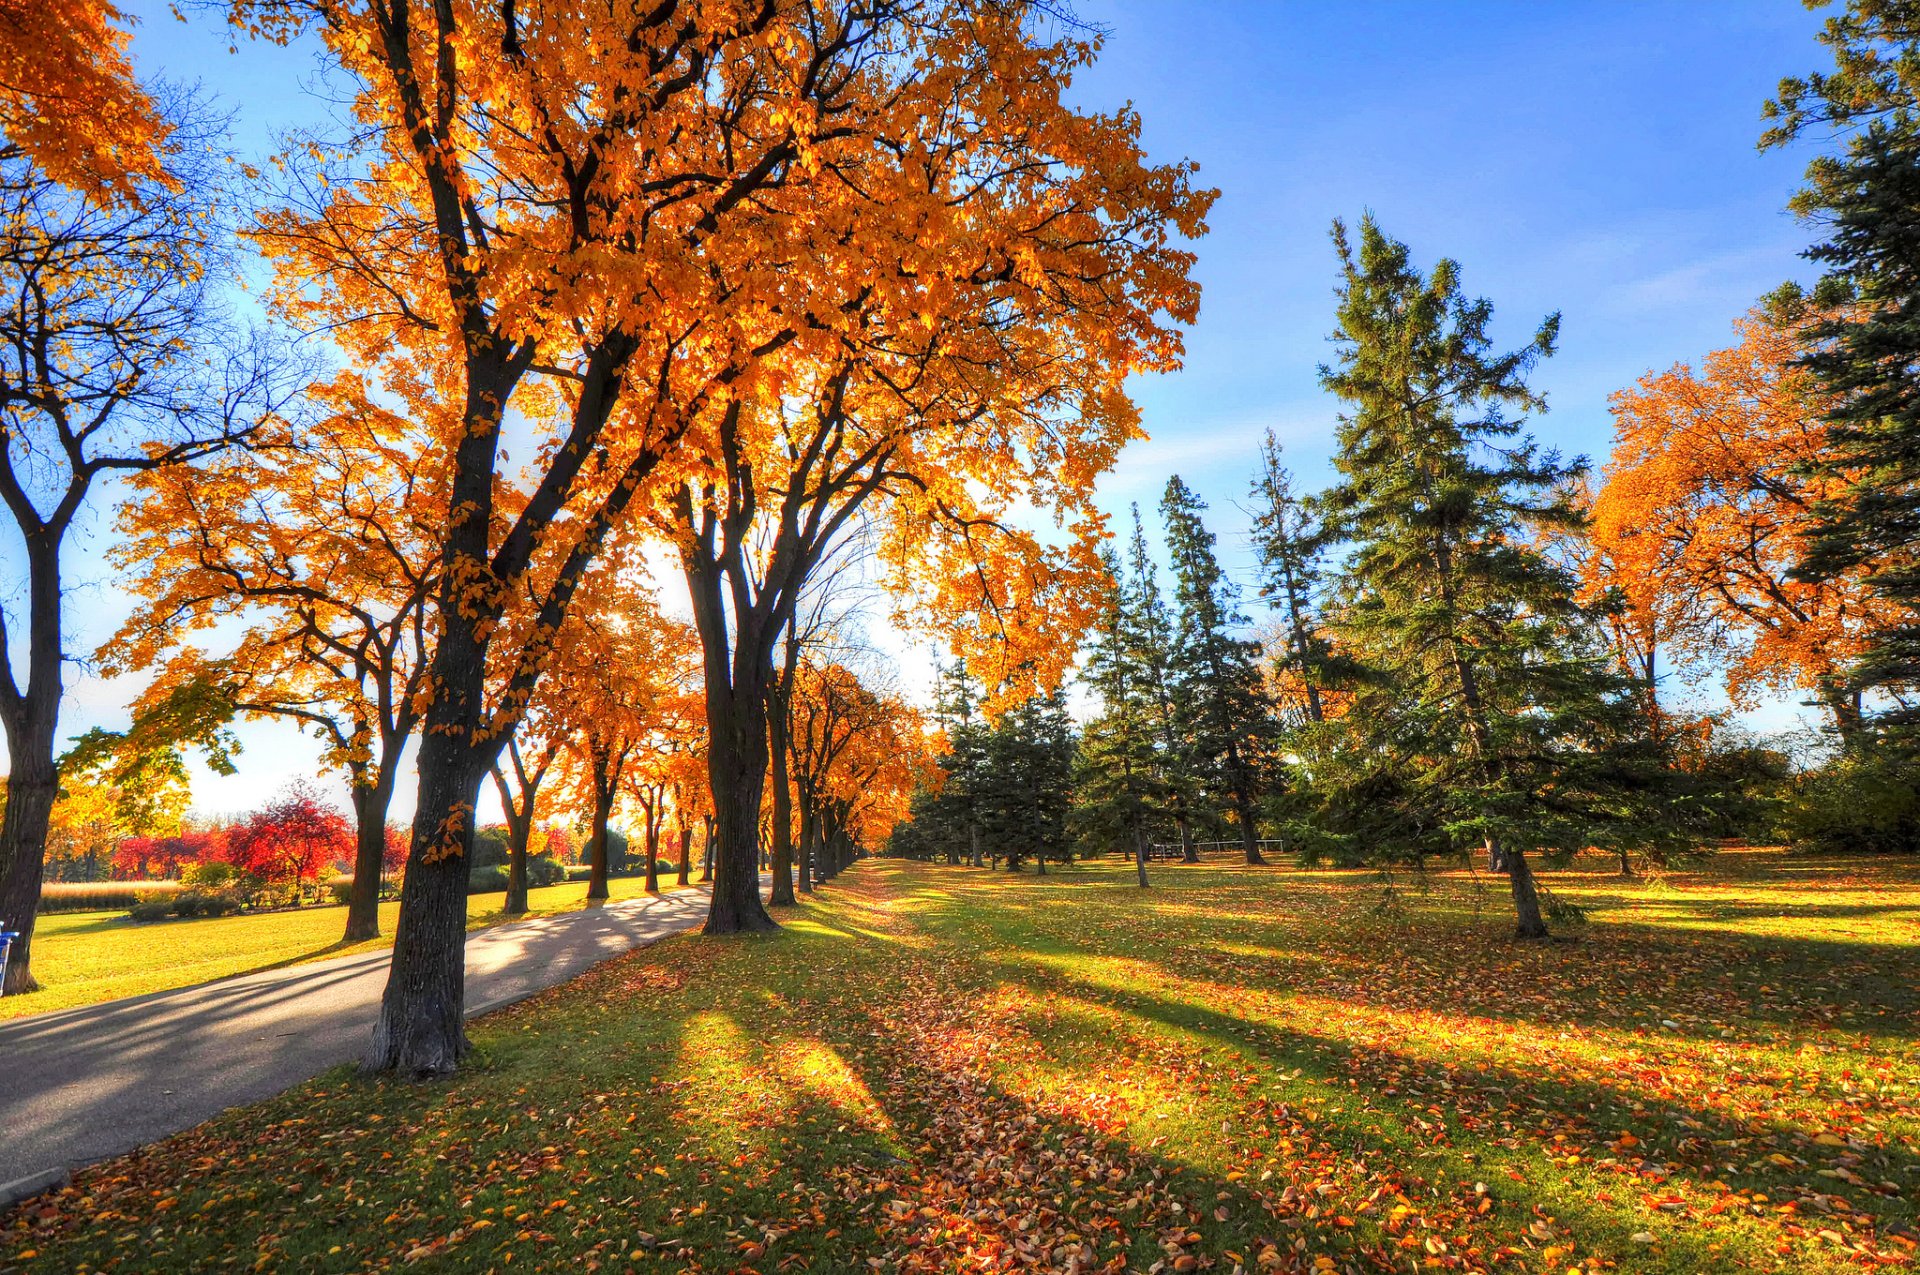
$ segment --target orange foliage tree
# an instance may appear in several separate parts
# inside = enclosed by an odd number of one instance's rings
[[[1092,485],[1140,429],[1123,381],[1134,371],[1175,367],[1182,348],[1173,322],[1195,317],[1199,294],[1175,235],[1198,236],[1212,195],[1191,187],[1192,166],[1149,164],[1132,113],[1086,114],[1063,101],[1065,86],[1098,50],[1063,24],[1049,37],[1029,4],[960,4],[914,41],[934,70],[888,88],[893,110],[909,119],[914,144],[883,160],[869,148],[831,146],[818,153],[818,216],[834,226],[835,260],[862,262],[819,286],[813,323],[763,363],[755,389],[696,422],[667,471],[677,480],[661,503],[686,575],[703,644],[718,846],[709,932],[772,927],[755,894],[775,653],[809,580],[837,551],[856,519],[870,520],[903,617],[941,630],[1000,686],[1059,681],[1095,608],[1100,526]],[[1037,513],[1062,534],[1048,537],[1032,524]]]
[[[1620,634],[1650,694],[1657,683],[1657,646],[1664,641],[1679,658],[1725,668],[1727,693],[1739,703],[1764,690],[1811,690],[1845,742],[1856,738],[1862,722],[1858,694],[1847,687],[1844,670],[1861,648],[1863,636],[1886,618],[1856,573],[1826,581],[1799,581],[1792,572],[1805,555],[1812,509],[1836,485],[1806,467],[1825,447],[1826,429],[1805,373],[1794,365],[1799,351],[1794,328],[1757,311],[1737,324],[1738,344],[1709,354],[1699,370],[1683,365],[1647,377],[1613,397],[1615,447],[1592,505],[1591,548],[1583,564],[1590,586],[1617,589],[1627,609]]]
[[[157,154],[169,131],[162,113],[135,81],[127,53],[129,17],[117,6],[104,0],[0,0],[0,162],[24,158],[52,181],[98,202],[139,202],[142,181],[158,180],[176,190],[178,183]]]
[[[448,499],[414,834],[392,967],[368,1061],[374,1068],[428,1075],[452,1070],[463,1051],[464,855],[480,785],[541,676],[584,569],[636,497],[696,429],[707,439],[748,404],[759,417],[782,387],[761,384],[769,357],[793,346],[834,353],[886,302],[891,326],[948,309],[948,294],[974,277],[1002,291],[1009,335],[1028,326],[1020,297],[1111,302],[1085,335],[1103,359],[1132,368],[1137,350],[1172,340],[1143,320],[1160,302],[1122,256],[1174,261],[1161,219],[1134,216],[1143,199],[1199,212],[1184,196],[1183,172],[1146,171],[1135,161],[1133,117],[1082,117],[1058,105],[1060,81],[1082,48],[1043,40],[1045,6],[996,0],[908,0],[877,6],[845,0],[728,0],[635,6],[540,0],[498,5],[454,0],[233,0],[235,22],[275,39],[314,29],[356,88],[354,142],[307,153],[285,206],[264,220],[259,237],[281,266],[278,304],[370,367],[404,347],[454,370],[459,411],[434,444],[446,459]],[[495,520],[503,437],[529,394],[553,396],[552,427],[536,431],[524,505],[510,521]],[[711,923],[722,930],[763,917],[751,882],[724,868]],[[490,668],[504,614],[528,595],[536,604],[509,676]],[[712,773],[738,770],[738,747],[714,747]],[[755,820],[757,804],[726,801],[721,820]],[[1061,198],[1060,172],[1075,174],[1085,198]],[[1081,269],[1050,270],[1060,253],[1078,257]],[[1018,208],[994,191],[1031,193]]]
[[[357,841],[344,941],[360,941],[377,936],[379,890],[388,837],[387,817],[403,754],[424,710],[428,611],[439,555],[436,515],[445,503],[430,454],[420,451],[405,419],[382,407],[361,376],[344,374],[308,393],[323,413],[298,425],[271,422],[244,449],[138,476],[139,499],[122,511],[114,563],[129,574],[142,603],[101,654],[108,672],[161,668],[140,701],[145,705],[196,679],[217,682],[237,712],[290,719],[320,736],[327,761],[348,776]],[[226,651],[213,655],[190,649],[167,655],[195,633],[243,615],[249,624]]]
[[[191,95],[175,94],[164,105],[172,128],[157,155],[163,175],[126,170],[133,199],[97,199],[98,190],[69,188],[38,162],[39,145],[0,146],[0,358],[0,503],[21,555],[23,606],[0,618],[0,714],[9,756],[8,802],[0,824],[0,927],[17,931],[1,993],[32,991],[31,940],[39,898],[48,821],[58,785],[54,754],[63,684],[62,617],[66,539],[100,483],[188,462],[245,436],[283,398],[285,366],[278,353],[230,320],[219,287],[229,259],[228,210],[218,125]]]

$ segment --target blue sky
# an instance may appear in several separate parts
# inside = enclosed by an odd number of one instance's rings
[[[1761,105],[1781,76],[1819,67],[1818,15],[1793,0],[1688,0],[1684,3],[1358,0],[1083,0],[1079,12],[1110,31],[1105,55],[1074,87],[1080,101],[1101,108],[1133,101],[1156,158],[1192,157],[1222,195],[1198,251],[1204,299],[1183,372],[1141,380],[1136,390],[1152,440],[1133,446],[1102,488],[1114,514],[1136,499],[1150,511],[1168,474],[1178,472],[1209,501],[1228,563],[1245,572],[1243,499],[1259,433],[1275,427],[1309,487],[1325,481],[1336,405],[1317,389],[1315,367],[1328,356],[1335,275],[1328,223],[1369,210],[1426,265],[1442,254],[1462,261],[1467,289],[1494,300],[1499,335],[1518,344],[1550,310],[1563,313],[1561,352],[1536,375],[1552,406],[1535,428],[1547,443],[1603,461],[1610,433],[1606,397],[1647,371],[1697,357],[1729,340],[1730,324],[1765,290],[1808,271],[1797,255],[1808,235],[1784,210],[1806,156],[1755,151]],[[234,109],[242,148],[264,153],[280,130],[314,119],[322,109],[301,87],[313,79],[309,52],[243,43],[231,54],[226,30],[203,18],[182,25],[156,0],[137,0],[136,55],[143,73],[198,80]],[[314,774],[314,749],[282,726],[248,727],[240,778],[201,782],[196,803],[209,810],[240,810],[294,775]],[[69,629],[72,649],[89,652],[120,618],[102,554],[106,516],[72,555],[80,581]],[[117,719],[132,689],[79,678],[65,721],[70,732]],[[1759,716],[1768,725],[1792,719],[1785,704]]]

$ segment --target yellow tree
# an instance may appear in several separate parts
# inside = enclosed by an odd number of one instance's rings
[[[172,189],[179,184],[159,155],[169,132],[163,113],[135,81],[127,55],[129,18],[119,7],[104,0],[0,0],[0,163],[24,159],[52,181],[97,202],[138,202],[145,182],[158,181]]]
[[[23,604],[0,615],[0,710],[9,756],[9,800],[0,827],[0,927],[18,931],[1,993],[32,991],[31,940],[39,897],[47,823],[58,785],[54,758],[63,685],[63,562],[68,536],[99,482],[182,464],[226,446],[248,432],[282,400],[284,366],[272,348],[231,321],[220,299],[229,254],[219,132],[192,97],[177,94],[161,105],[173,126],[158,154],[165,176],[128,172],[132,200],[98,201],[63,185],[35,162],[36,147],[8,147],[0,156],[0,494],[24,569]]]
[[[842,218],[850,241],[889,224],[911,228],[911,236],[868,242],[873,264],[837,284],[838,310],[766,360],[754,388],[697,421],[668,471],[676,480],[663,502],[704,643],[718,852],[709,932],[772,927],[754,892],[774,653],[808,582],[860,518],[875,521],[890,579],[920,622],[986,639],[967,654],[1009,688],[1024,680],[1058,681],[1096,604],[1098,516],[1092,485],[1140,429],[1123,381],[1131,372],[1176,366],[1181,346],[1172,321],[1193,319],[1199,296],[1174,235],[1198,236],[1212,194],[1192,189],[1190,165],[1152,166],[1139,148],[1137,118],[1076,112],[1061,96],[1074,71],[1093,58],[1098,44],[1040,35],[1029,4],[959,6],[972,20],[963,37],[930,41],[937,72],[898,88],[892,100],[920,112],[913,148],[883,164],[867,153],[822,155],[823,216]],[[1050,544],[1029,522],[1037,512],[1061,533]]]
[[[277,422],[262,428],[246,449],[138,476],[139,499],[122,510],[114,564],[129,574],[141,603],[101,656],[108,673],[159,668],[135,712],[193,680],[217,680],[238,713],[292,720],[319,735],[329,764],[346,773],[356,820],[357,848],[344,937],[349,943],[375,937],[388,813],[405,749],[424,711],[428,610],[439,559],[437,515],[446,502],[432,453],[421,450],[407,419],[379,406],[379,397],[359,375],[343,374],[309,392],[322,414],[297,426]],[[172,654],[191,637],[238,618],[247,623],[229,647],[215,656],[191,649]]]
[[[932,240],[955,220],[940,210],[967,197],[965,163],[936,191],[914,185],[929,136],[987,126],[1017,137],[1021,112],[1059,85],[1021,68],[1044,5],[950,0],[727,0],[647,4],[536,0],[497,5],[454,0],[234,0],[235,21],[278,39],[314,29],[355,85],[355,143],[328,154],[260,234],[281,265],[279,304],[369,366],[399,345],[446,362],[460,381],[458,422],[434,443],[447,459],[449,496],[415,825],[391,972],[368,1061],[373,1067],[429,1075],[455,1067],[463,1041],[464,853],[479,787],[541,674],[583,569],[638,493],[696,425],[709,430],[758,390],[761,362],[792,344],[830,345],[878,289],[913,314],[953,278],[937,261],[958,243]],[[1099,131],[1131,141],[1130,116],[1081,127],[1056,107],[1066,124],[1045,153],[1007,161],[1004,144],[980,149],[982,185],[1047,187],[1053,167],[1125,168]],[[525,507],[498,526],[493,502],[504,434],[527,392],[544,385],[563,403],[554,428],[538,433]],[[513,676],[490,677],[502,616],[524,595],[539,602]],[[732,928],[743,906],[760,911],[749,882],[716,891],[715,928]],[[1065,239],[1102,220],[1104,205],[1055,209]],[[1031,269],[1026,254],[977,260],[975,268],[1010,279]],[[1132,281],[1101,272],[1081,279],[1083,289],[1112,296]],[[984,214],[961,228],[968,238],[997,236]],[[1132,334],[1124,314],[1102,341],[1126,343]]]
[[[1816,475],[1808,465],[1824,452],[1827,428],[1806,374],[1795,365],[1800,350],[1794,326],[1757,311],[1736,325],[1738,344],[1709,354],[1699,370],[1681,364],[1614,395],[1615,446],[1592,509],[1590,581],[1619,589],[1634,631],[1622,636],[1637,653],[1645,682],[1654,682],[1656,641],[1663,641],[1684,658],[1725,667],[1727,692],[1738,703],[1762,690],[1813,692],[1844,742],[1858,736],[1861,705],[1844,674],[1868,632],[1885,621],[1884,607],[1864,586],[1862,570],[1821,582],[1796,579],[1793,570],[1805,555],[1814,505],[1837,490],[1837,480]]]

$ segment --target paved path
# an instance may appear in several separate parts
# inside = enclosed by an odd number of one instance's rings
[[[201,1123],[229,1107],[270,1096],[362,1053],[369,1039],[391,956],[384,950],[255,973],[192,987],[0,1022],[0,1184],[111,1157]],[[470,1018],[559,983],[636,946],[692,927],[706,918],[708,891],[696,888],[477,930],[466,937],[466,999]],[[155,928],[155,960],[165,960],[165,927]]]

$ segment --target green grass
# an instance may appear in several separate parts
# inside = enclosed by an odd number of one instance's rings
[[[1163,866],[1143,893],[1115,866],[1016,877],[935,866],[863,863],[768,937],[668,940],[471,1026],[476,1052],[457,1079],[439,1086],[369,1081],[344,1070],[129,1157],[82,1172],[71,1187],[0,1224],[0,1268],[131,1270],[1143,1271],[1829,1271],[1911,1264],[1920,1162],[1920,864],[1815,862],[1743,852],[1700,872],[1625,883],[1601,871],[1552,873],[1549,881],[1593,920],[1555,944],[1515,944],[1500,893],[1460,873],[1399,880],[1389,905],[1371,874]]]
[[[399,903],[380,905],[381,938],[351,945],[340,942],[346,919],[343,905],[232,916],[136,923],[121,911],[46,914],[38,920],[34,941],[34,967],[41,991],[0,999],[0,1020],[203,983],[232,975],[389,947]],[[529,891],[530,916],[576,909],[585,903],[586,881],[562,883]],[[503,893],[469,896],[469,928],[479,928],[507,921],[501,910]],[[614,901],[644,894],[644,877],[611,879],[608,892]],[[673,878],[663,878],[663,889],[672,889]]]

